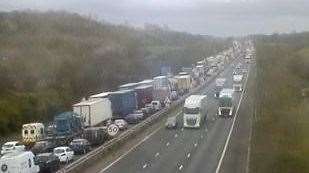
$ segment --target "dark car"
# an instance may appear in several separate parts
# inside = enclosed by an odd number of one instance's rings
[[[75,152],[73,153],[80,154],[84,154],[90,151],[91,149],[91,145],[88,140],[84,139],[75,139],[70,143],[69,147]]]
[[[169,117],[166,122],[165,124],[166,128],[170,129],[178,127],[177,126],[177,117],[175,116],[171,117]]]
[[[34,146],[31,149],[31,151],[35,154],[42,153],[51,152],[54,150],[52,149],[56,147],[54,143],[50,141],[39,141],[37,142],[36,142]]]
[[[59,158],[52,153],[40,153],[42,154],[38,154],[35,159],[36,164],[40,167],[40,173],[47,173],[56,172],[60,167],[60,162]]]
[[[130,114],[125,117],[125,121],[129,124],[136,124],[140,122],[141,121],[141,117],[137,114]]]

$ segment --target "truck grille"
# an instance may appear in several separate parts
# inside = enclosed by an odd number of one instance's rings
[[[195,126],[196,125],[196,121],[198,120],[192,118],[188,118],[190,119],[187,119],[187,125],[191,126]]]
[[[222,109],[221,110],[221,114],[224,115],[229,115],[230,111],[230,109],[224,108]]]

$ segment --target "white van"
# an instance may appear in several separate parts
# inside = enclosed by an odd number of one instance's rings
[[[29,151],[25,151],[23,152],[17,152],[9,153],[5,155],[0,158],[0,173],[38,173],[40,169],[38,165],[35,165],[35,157],[33,153]]]
[[[17,141],[10,141],[12,142],[7,142],[2,145],[1,151],[1,155],[2,155],[13,152],[18,152],[23,151],[25,150],[25,146],[19,142]]]

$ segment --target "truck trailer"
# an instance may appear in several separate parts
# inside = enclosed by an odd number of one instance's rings
[[[123,90],[121,91],[111,92],[109,95],[109,99],[110,99],[112,107],[113,117],[114,119],[121,118],[125,118],[128,114],[133,113],[133,111],[137,109],[137,103],[136,94],[134,90]]]
[[[83,101],[79,103],[73,105],[73,111],[81,116],[85,127],[91,127],[99,125],[101,123],[111,119],[112,117],[112,112],[111,103],[109,99],[107,98],[100,98],[94,100],[92,99]]]
[[[137,105],[138,109],[144,108],[146,104],[148,104],[152,102],[153,98],[153,86],[151,85],[141,85],[143,86],[139,86],[135,88],[136,95],[137,101]]]
[[[159,101],[160,101],[160,103],[164,105],[165,101],[169,99],[170,99],[171,90],[168,78],[165,76],[158,76],[154,78],[153,86],[154,88],[153,92],[154,100]]]
[[[205,95],[190,95],[185,101],[184,107],[183,110],[183,124],[185,128],[199,128],[202,124],[202,123],[206,121],[207,117],[207,105],[206,107],[207,101],[207,96]]]

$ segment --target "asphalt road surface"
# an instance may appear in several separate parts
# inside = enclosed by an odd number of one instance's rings
[[[234,116],[231,118],[221,118],[217,116],[218,100],[214,98],[215,80],[200,92],[208,96],[208,116],[207,121],[200,129],[192,129],[182,128],[182,112],[180,108],[172,112],[169,116],[173,116],[177,115],[178,128],[174,130],[165,129],[164,122],[158,123],[145,132],[142,137],[136,139],[124,146],[116,152],[99,161],[83,171],[84,172],[107,173],[137,173],[141,172],[146,173],[168,173],[177,172],[200,173],[229,172],[243,172],[247,171],[248,143],[247,139],[239,150],[237,143],[240,141],[236,137],[243,137],[249,139],[250,125],[247,120],[243,115],[249,113],[245,107],[248,99],[245,92],[236,92],[234,102]],[[234,60],[234,66],[230,65],[219,75],[227,79],[225,86],[227,88],[232,88],[233,81],[232,77],[235,64],[241,61],[245,68],[250,69],[250,65],[244,63],[243,59]],[[242,128],[239,119],[241,118],[244,122],[248,123],[245,129],[241,129],[247,131],[244,135],[236,130]],[[247,85],[247,73],[243,81],[243,85]],[[235,155],[235,159],[239,159],[243,162],[234,162],[233,156]],[[238,168],[232,169],[234,164],[242,164],[235,166]]]

